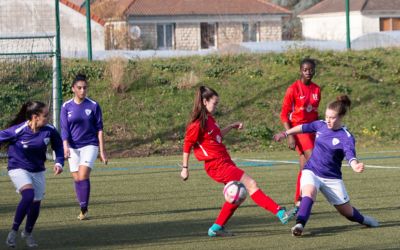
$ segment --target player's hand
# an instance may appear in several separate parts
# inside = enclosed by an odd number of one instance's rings
[[[63,168],[58,164],[55,164],[53,168],[54,174],[55,176],[61,174],[63,172]]]
[[[189,177],[189,172],[188,167],[182,167],[181,173],[180,174],[183,181],[186,181]]]
[[[288,148],[292,150],[295,150],[296,146],[294,136],[292,135],[288,135],[287,140]]]
[[[68,147],[64,147],[64,158],[66,159],[70,158],[70,151]]]
[[[107,156],[105,152],[100,152],[100,158],[102,162],[106,165],[108,164],[108,160]]]
[[[365,163],[360,162],[359,163],[352,165],[352,169],[356,172],[359,173],[363,172],[365,167],[364,164]]]
[[[230,125],[231,127],[239,130],[243,129],[243,123],[241,122],[237,122],[233,123]]]
[[[274,135],[273,138],[274,141],[278,142],[282,140],[287,137],[287,134],[285,132],[281,132],[279,133]]]

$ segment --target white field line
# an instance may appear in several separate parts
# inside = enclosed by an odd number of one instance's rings
[[[271,160],[253,159],[242,159],[242,160],[254,162],[258,162],[273,163],[280,163],[295,164],[299,164],[298,162],[294,161],[289,161],[275,160]],[[389,169],[400,169],[400,166],[388,166],[370,165],[365,165],[366,168],[372,168]],[[348,164],[343,164],[343,166],[351,167]]]

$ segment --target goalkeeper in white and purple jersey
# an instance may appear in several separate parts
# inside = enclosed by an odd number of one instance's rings
[[[56,129],[52,126],[47,124],[48,118],[49,110],[45,103],[34,101],[29,101],[23,105],[16,117],[11,123],[9,128],[4,130],[0,131],[0,144],[5,144],[8,148],[8,174],[15,187],[17,192],[21,195],[21,199],[17,207],[11,231],[9,233],[6,240],[6,244],[10,247],[15,247],[17,234],[20,226],[26,215],[27,218],[25,228],[21,233],[22,238],[24,238],[28,247],[34,247],[38,246],[32,236],[32,232],[39,215],[41,201],[44,197],[45,191],[45,166],[47,147],[50,144],[56,155],[54,169],[55,175],[60,174],[63,170],[64,161],[62,140]]]
[[[358,161],[356,157],[355,146],[355,140],[352,134],[342,124],[342,120],[350,106],[351,102],[347,95],[338,96],[337,100],[328,105],[325,115],[325,121],[316,121],[291,128],[274,136],[274,140],[279,141],[290,135],[301,133],[316,133],[315,145],[311,157],[307,162],[302,172],[301,183],[301,203],[297,216],[296,225],[291,229],[294,236],[301,236],[305,226],[310,216],[313,203],[316,199],[317,192],[319,191],[325,196],[329,203],[335,207],[339,213],[351,221],[356,222],[371,227],[380,226],[374,218],[362,215],[357,209],[352,206],[343,181],[341,169],[343,159],[346,158],[349,164],[355,172],[360,173],[364,171],[364,164]]]
[[[88,219],[88,209],[90,193],[90,173],[99,152],[101,160],[106,164],[108,162],[104,147],[102,112],[98,103],[88,98],[87,97],[87,81],[85,75],[78,74],[75,78],[71,86],[74,96],[73,98],[67,101],[62,105],[60,117],[61,123],[61,132],[64,148],[64,156],[68,159],[70,171],[73,177],[77,199],[79,203],[81,212],[78,216],[79,221]]]

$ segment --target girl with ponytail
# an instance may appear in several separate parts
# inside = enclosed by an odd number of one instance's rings
[[[287,223],[289,219],[293,217],[294,211],[287,211],[264,193],[257,185],[256,181],[235,165],[222,141],[223,137],[232,129],[242,129],[244,125],[240,122],[235,122],[222,129],[218,125],[213,116],[216,110],[219,100],[218,93],[214,90],[204,86],[200,86],[195,95],[193,108],[189,124],[187,126],[183,149],[183,158],[181,174],[182,179],[185,181],[189,178],[189,158],[190,152],[193,148],[194,154],[199,161],[204,161],[204,167],[208,175],[217,182],[225,184],[231,181],[239,181],[243,183],[247,190],[250,196],[257,205],[267,210],[276,215],[283,224]],[[224,236],[231,236],[232,234],[224,229],[226,223],[233,214],[240,204],[233,204],[225,202],[214,224],[209,228],[208,233],[209,237]]]
[[[21,195],[21,199],[17,207],[12,228],[7,237],[6,244],[10,247],[15,247],[17,234],[20,226],[25,216],[27,217],[25,229],[21,233],[21,237],[25,239],[27,247],[36,247],[37,245],[32,235],[33,228],[39,215],[41,201],[44,197],[45,189],[45,167],[46,155],[48,144],[50,144],[56,155],[53,169],[56,176],[63,171],[64,160],[62,139],[56,129],[52,126],[47,124],[48,120],[49,109],[44,103],[36,101],[27,101],[21,108],[16,117],[12,120],[8,129],[0,131],[0,144],[7,143],[8,147],[8,175],[16,188],[17,192]]]
[[[328,104],[325,114],[325,121],[316,121],[291,128],[274,136],[274,141],[281,141],[289,135],[301,133],[316,133],[315,145],[311,157],[304,167],[300,182],[302,198],[295,225],[291,230],[294,236],[301,236],[305,226],[310,216],[313,203],[316,199],[317,192],[321,191],[330,204],[334,206],[338,212],[349,220],[370,227],[376,227],[380,225],[374,218],[361,214],[356,208],[352,206],[343,181],[341,169],[343,159],[346,158],[352,169],[357,173],[363,172],[365,165],[356,159],[355,140],[353,136],[341,122],[352,104],[348,95],[341,95],[334,101]]]

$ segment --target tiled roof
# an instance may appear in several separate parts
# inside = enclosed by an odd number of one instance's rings
[[[85,16],[86,16],[86,12],[85,8],[83,8],[77,5],[70,0],[59,0],[59,2],[71,8]],[[91,19],[96,22],[102,25],[103,26],[105,25],[105,21],[101,19],[101,18],[96,15],[92,13],[91,14]]]
[[[370,12],[371,11],[400,11],[400,0],[349,0],[350,11],[362,11],[360,12],[366,11]],[[341,12],[345,12],[345,0],[324,0],[299,14],[301,15],[299,16],[306,15],[319,14],[328,13]]]
[[[271,3],[267,0],[133,0],[132,3],[125,12],[126,15],[141,16],[146,16],[167,15],[171,16],[178,15],[210,15],[233,14],[282,14],[287,15],[291,13],[289,10]]]

